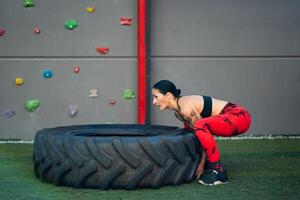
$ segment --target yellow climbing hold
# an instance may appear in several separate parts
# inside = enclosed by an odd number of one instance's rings
[[[24,82],[24,79],[21,77],[16,77],[15,82],[15,83],[17,86],[21,86]]]
[[[94,7],[86,7],[86,11],[89,13],[93,13],[95,9]]]

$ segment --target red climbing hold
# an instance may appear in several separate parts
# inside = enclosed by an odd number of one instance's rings
[[[34,31],[36,34],[40,34],[41,32],[40,28],[36,27],[34,30]]]
[[[128,17],[120,17],[120,24],[122,25],[126,25],[130,26],[132,23],[132,18]]]
[[[79,73],[80,72],[80,68],[81,67],[77,66],[73,68],[74,73]]]
[[[116,100],[112,99],[110,99],[109,102],[110,105],[115,105],[116,104]]]
[[[3,36],[5,33],[6,32],[5,29],[1,28],[0,29],[0,36]]]
[[[101,54],[107,54],[109,52],[109,48],[105,47],[99,47],[95,49]]]

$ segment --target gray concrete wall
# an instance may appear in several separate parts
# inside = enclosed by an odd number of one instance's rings
[[[36,131],[41,128],[75,124],[110,123],[137,123],[137,99],[127,100],[122,99],[122,91],[127,88],[137,91],[137,47],[136,38],[137,18],[136,14],[137,2],[133,0],[95,0],[80,1],[66,0],[36,1],[36,6],[32,8],[24,8],[20,0],[3,1],[0,7],[0,27],[7,29],[6,34],[0,38],[0,108],[1,114],[7,109],[15,109],[17,114],[11,118],[0,117],[0,138],[21,138],[27,140],[32,139]],[[296,0],[229,0],[225,1],[207,0],[189,0],[185,1],[175,0],[152,0],[151,19],[151,42],[152,84],[161,79],[171,79],[183,90],[183,95],[194,94],[204,94],[224,99],[244,105],[249,109],[253,119],[252,128],[246,133],[259,135],[274,134],[300,134],[300,128],[296,125],[300,122],[298,103],[300,99],[300,14],[300,2]],[[153,124],[181,125],[169,111],[161,112],[152,107],[151,114]],[[27,99],[39,98],[41,102],[40,108],[32,114],[25,110],[23,104]],[[64,28],[65,20],[75,18],[79,25],[77,29],[71,31]],[[78,104],[79,110],[77,117],[69,118],[67,109],[69,104]],[[121,26],[119,22],[119,16],[131,16],[134,24],[129,27]],[[97,46],[107,46],[111,49],[108,55],[100,55],[95,50]],[[43,79],[41,74],[44,69],[51,69],[54,73],[53,79]],[[99,96],[93,100],[89,96],[89,89],[99,88]],[[14,86],[14,79],[21,75],[25,80],[24,86]],[[85,11],[85,6],[92,6],[97,9],[91,15]],[[80,74],[73,74],[72,69],[76,64],[82,68]],[[107,101],[112,97],[117,100],[116,106],[110,106]],[[33,29],[38,26],[43,32],[39,35],[34,34]]]
[[[137,91],[137,74],[136,70],[137,64],[137,34],[136,1],[132,0],[90,0],[86,1],[60,0],[35,1],[36,5],[31,8],[23,8],[23,1],[15,0],[1,2],[0,11],[0,27],[6,29],[5,35],[0,38],[0,138],[19,138],[27,140],[33,139],[36,131],[42,128],[76,124],[113,123],[137,123],[137,99],[129,100],[122,99],[123,90],[128,88]],[[24,109],[24,102],[30,99],[40,99],[41,103],[39,109],[32,113]],[[65,30],[64,23],[70,19],[77,19],[78,27],[73,30]],[[130,26],[120,26],[119,21],[121,16],[131,16],[134,23]],[[69,103],[78,105],[79,113],[73,118],[69,117],[68,112]],[[111,49],[107,55],[101,55],[95,50],[99,46],[107,46]],[[16,111],[16,115],[8,119],[4,117],[3,112],[7,109],[12,109]],[[41,74],[46,69],[53,70],[54,76],[49,79],[44,79]],[[26,80],[23,86],[14,86],[14,79],[19,76]],[[89,90],[95,88],[99,90],[99,96],[95,98],[89,98]],[[86,12],[86,6],[95,6],[95,12],[91,14]],[[80,66],[81,72],[77,75],[72,71],[74,66]],[[37,35],[32,31],[36,27],[40,27],[42,33]],[[110,98],[116,99],[116,103],[113,107],[109,103]]]
[[[196,94],[203,94],[231,101],[246,106],[252,115],[252,127],[246,134],[261,135],[273,134],[300,135],[300,129],[298,125],[300,121],[299,111],[300,91],[300,1],[292,0],[283,1],[279,0],[229,0],[225,1],[207,0],[190,0],[186,1],[174,0],[166,0],[162,1],[152,0],[152,21],[151,25],[152,49],[152,84],[161,79],[170,79],[183,91],[183,95]],[[154,124],[182,125],[175,118],[171,112],[162,112],[152,107],[152,120]]]

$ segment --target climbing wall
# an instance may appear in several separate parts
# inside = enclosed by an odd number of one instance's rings
[[[247,134],[259,135],[278,134],[300,135],[299,116],[300,88],[300,1],[292,0],[228,0],[224,1],[210,0],[192,0],[188,1],[174,0],[153,0],[151,14],[151,42],[152,84],[161,79],[170,79],[182,90],[183,95],[196,94],[203,94],[231,101],[246,106],[252,115],[252,125]],[[181,125],[171,112],[160,112],[157,108],[152,108],[152,123],[157,124]]]
[[[57,0],[24,0],[9,0],[1,3],[0,10],[0,120],[0,139],[17,139],[32,140],[37,130],[48,127],[77,124],[112,123],[137,123],[137,103],[136,99],[137,83],[137,36],[136,31],[137,27],[136,0],[67,0],[63,1]]]

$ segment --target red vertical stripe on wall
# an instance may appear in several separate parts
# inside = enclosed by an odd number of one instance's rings
[[[146,63],[146,0],[138,0],[138,123],[141,124],[145,124],[146,116]]]

